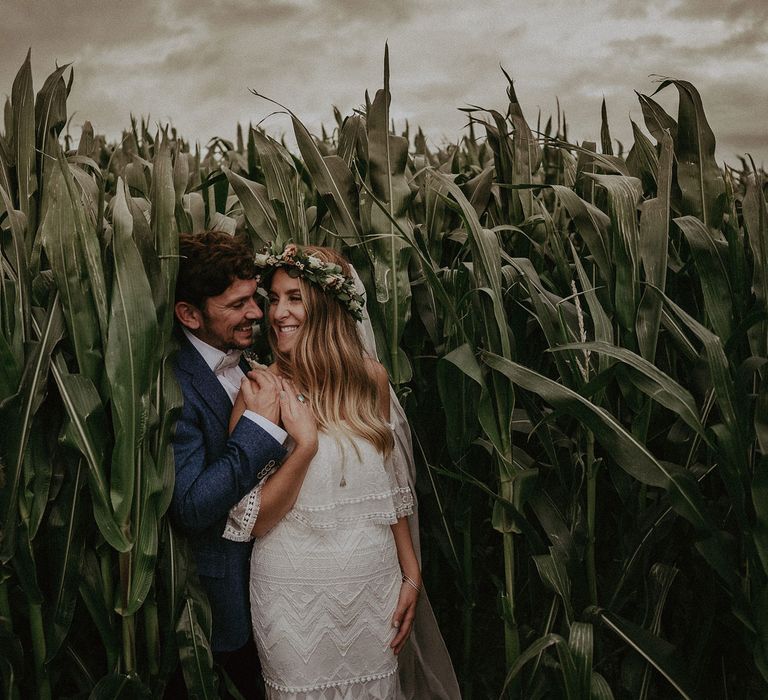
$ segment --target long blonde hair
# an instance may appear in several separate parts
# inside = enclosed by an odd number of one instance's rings
[[[299,276],[302,301],[306,311],[306,319],[290,354],[282,352],[278,349],[275,327],[270,327],[269,340],[278,370],[308,394],[312,411],[321,429],[332,430],[347,430],[369,441],[386,457],[395,446],[392,432],[380,413],[379,390],[374,377],[366,366],[366,355],[358,333],[356,321],[337,299],[317,286]],[[352,273],[349,263],[333,249],[309,246],[302,249],[303,253],[340,266],[347,277]]]

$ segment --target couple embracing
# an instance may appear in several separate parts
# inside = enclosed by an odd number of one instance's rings
[[[219,232],[181,236],[175,308],[180,346],[174,369],[185,400],[174,438],[176,478],[171,510],[174,523],[189,538],[198,575],[210,601],[213,624],[211,644],[216,660],[245,698],[264,696],[258,673],[257,647],[268,698],[298,700],[349,698],[458,697],[453,671],[426,601],[419,602],[422,576],[407,517],[414,510],[407,463],[410,456],[389,412],[402,410],[391,400],[387,372],[365,348],[361,326],[364,304],[356,289],[348,263],[332,249],[286,247],[284,252],[254,257],[246,243]],[[268,292],[267,323],[274,364],[250,367],[241,354],[253,343],[253,326],[265,316],[259,304],[259,284]],[[425,620],[421,645],[410,638],[415,616]]]

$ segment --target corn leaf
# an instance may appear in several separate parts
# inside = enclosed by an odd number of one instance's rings
[[[677,122],[669,115],[664,110],[659,104],[650,97],[636,92],[642,111],[647,129],[654,137],[659,144],[662,143],[665,133],[669,133],[675,139],[677,130]]]
[[[60,306],[56,298],[49,308],[43,325],[36,334],[38,338],[28,356],[18,393],[4,401],[0,406],[0,413],[4,427],[0,434],[0,445],[5,466],[5,486],[0,491],[0,511],[3,515],[1,560],[4,564],[12,558],[15,547],[15,534],[19,516],[19,494],[23,473],[22,469],[35,415],[44,400],[47,384],[51,354],[64,333],[64,326]]]
[[[53,477],[56,457],[55,428],[60,418],[55,408],[54,399],[49,395],[34,416],[24,462],[24,476],[21,494],[23,501],[21,506],[27,514],[30,537],[35,539],[51,499],[57,492]],[[44,312],[38,309],[43,316]]]
[[[356,153],[361,160],[367,161],[367,139],[364,119],[360,115],[354,114],[345,118],[340,130],[338,140],[337,155],[351,168]]]
[[[178,234],[175,221],[175,193],[173,177],[173,168],[167,139],[163,137],[157,150],[153,162],[153,172],[150,199],[152,205],[151,214],[151,228],[165,286],[164,304],[157,308],[158,340],[158,358],[170,340],[174,319],[173,305],[178,267]]]
[[[660,462],[648,452],[647,448],[623,428],[610,413],[588,401],[570,389],[527,368],[493,354],[484,352],[481,357],[484,362],[505,375],[516,384],[538,395],[558,410],[573,416],[594,433],[595,438],[616,463],[631,476],[644,484],[665,488],[673,497],[673,507],[702,532],[713,533],[715,529],[703,507],[703,500],[700,493],[679,474],[673,474],[670,470],[670,465]]]
[[[183,398],[175,378],[172,367],[173,347],[168,347],[156,382],[156,393],[160,398],[158,410],[159,420],[153,457],[156,464],[155,468],[160,484],[160,491],[157,497],[157,517],[163,516],[169,507],[173,492],[173,486],[175,478],[175,467],[172,441],[175,424],[181,409]]]
[[[98,386],[100,382],[102,370],[101,342],[96,310],[90,288],[80,239],[71,233],[75,229],[74,214],[71,200],[67,193],[58,163],[52,169],[47,186],[48,205],[42,225],[41,240],[52,269],[54,279],[60,292],[62,305],[67,323],[68,337],[74,348],[80,371]]]
[[[237,174],[227,167],[222,165],[222,170],[226,175],[243,208],[243,212],[250,226],[264,245],[268,245],[278,239],[278,232],[275,211],[269,199],[265,185],[248,180]]]
[[[8,258],[12,265],[15,275],[14,315],[15,323],[12,343],[18,346],[30,338],[29,320],[30,312],[31,283],[26,242],[27,219],[22,212],[14,209],[9,195],[4,188],[0,185],[0,193],[10,225],[11,245],[11,254]]]
[[[549,347],[559,346],[572,340],[565,331],[560,322],[559,306],[561,301],[546,291],[530,260],[526,258],[514,258],[511,265],[523,276],[527,286],[535,317],[542,329]],[[558,368],[559,376],[568,381],[569,385],[576,387],[579,383],[578,374],[580,370],[579,358],[577,354],[569,351],[562,355],[558,354],[554,358]]]
[[[11,563],[15,571],[18,583],[24,594],[25,598],[30,605],[41,606],[45,599],[40,586],[35,555],[26,522],[22,520],[19,524],[16,539],[16,549]]]
[[[752,252],[753,267],[751,289],[759,308],[768,312],[768,211],[763,186],[762,177],[757,173],[748,181],[743,204],[743,216],[748,235],[749,245]],[[768,357],[768,321],[764,320],[750,330],[749,335],[750,346],[754,355],[760,357]]]
[[[552,189],[568,212],[575,225],[579,235],[584,239],[604,282],[610,287],[614,276],[608,230],[610,225],[610,218],[602,211],[578,196],[572,189],[559,185],[553,185]]]
[[[37,190],[35,147],[35,117],[31,65],[31,48],[14,80],[11,93],[11,102],[13,110],[13,143],[15,147],[15,155],[18,207],[24,214],[31,228],[30,235],[25,241],[28,255],[32,248],[31,234],[34,232],[36,219],[34,202],[32,198]]]
[[[21,375],[21,368],[17,360],[17,356],[3,333],[0,333],[0,404],[17,392]]]
[[[472,381],[476,386],[469,396],[476,395],[466,404],[462,403],[462,398],[456,394],[456,384],[447,382],[449,375],[443,374],[441,383],[443,403],[448,419],[459,411],[472,410],[473,405],[477,404],[476,415],[488,438],[493,443],[497,450],[502,451],[505,447],[494,415],[491,397],[482,374],[482,370],[470,346],[465,343],[448,353],[442,358],[438,367],[446,363],[453,365],[461,372],[464,377]],[[454,423],[455,429],[458,429],[458,424]],[[460,445],[465,444],[462,439]]]
[[[365,242],[373,263],[375,300],[382,318],[382,329],[386,343],[386,356],[382,358],[389,367],[393,383],[397,385],[409,380],[411,375],[410,365],[399,345],[405,325],[410,315],[410,284],[408,274],[408,263],[412,250],[403,238],[404,232],[410,232],[411,227],[406,216],[407,207],[411,194],[405,174],[407,164],[408,146],[407,140],[389,133],[389,107],[390,103],[388,49],[385,49],[384,89],[378,90],[367,116],[368,156],[368,175],[371,194],[378,205],[369,204],[370,235]]]
[[[84,204],[62,149],[59,149],[58,158],[59,167],[64,183],[64,191],[69,196],[75,233],[79,239],[88,276],[90,291],[92,296],[99,328],[102,338],[106,336],[107,315],[108,311],[107,292],[99,243],[95,230],[95,202],[92,197],[87,208]]]
[[[355,245],[359,243],[361,233],[358,194],[353,175],[347,163],[339,156],[322,156],[315,141],[297,117],[291,112],[291,118],[297,143],[305,164],[312,177],[314,185],[329,209],[336,231],[347,245]]]
[[[111,500],[117,521],[128,524],[133,500],[137,455],[146,436],[149,392],[155,368],[152,360],[155,355],[158,331],[151,289],[132,236],[133,219],[127,205],[124,184],[119,179],[113,218],[114,275],[105,361],[115,425],[115,441],[111,462]]]
[[[742,428],[741,413],[736,397],[734,382],[731,376],[729,363],[726,356],[722,341],[719,337],[697,321],[669,298],[665,296],[664,301],[666,306],[699,340],[703,345],[712,383],[718,402],[718,407],[722,417],[731,434],[739,438],[741,443]]]
[[[699,412],[691,393],[665,373],[658,369],[655,365],[627,349],[604,342],[577,343],[551,348],[552,353],[572,349],[577,349],[607,355],[625,364],[633,370],[632,380],[643,392],[678,416],[704,439],[708,442],[704,427],[701,422]]]
[[[634,144],[627,157],[627,166],[631,175],[642,181],[645,189],[650,190],[655,189],[657,184],[656,180],[659,159],[655,147],[640,129],[634,121],[630,120],[633,132]]]
[[[143,452],[137,455],[136,468],[136,489],[131,523],[135,538],[135,544],[130,554],[131,560],[131,570],[130,585],[124,608],[119,608],[118,612],[125,615],[134,615],[144,604],[154,580],[158,548],[158,517],[156,502],[162,486],[154,462],[146,446]]]
[[[590,700],[614,700],[614,696],[608,683],[604,677],[600,674],[596,672],[592,674],[590,693]]]
[[[133,220],[132,227],[133,238],[145,269],[145,273],[152,290],[152,297],[156,310],[156,314],[160,313],[167,302],[166,296],[167,292],[160,259],[155,248],[153,235],[150,226],[135,197],[125,198]]]
[[[292,159],[281,145],[258,130],[253,130],[254,141],[264,175],[267,192],[275,213],[277,225],[277,235],[274,240],[278,248],[290,240],[300,243],[306,243],[307,231],[306,221],[300,194],[300,180]]]
[[[720,169],[715,160],[715,138],[706,118],[699,93],[690,82],[679,80],[664,80],[653,94],[655,94],[672,84],[678,89],[679,99],[677,130],[673,133],[677,163],[677,182],[682,193],[681,208],[683,214],[690,214],[700,219],[706,227],[718,228],[722,220],[722,205],[718,200],[724,192],[724,180]]]
[[[603,307],[582,264],[579,256],[572,242],[570,242],[573,262],[586,300],[593,326],[593,334],[596,342],[602,342],[613,345],[613,328],[610,318]],[[610,364],[607,357],[601,356],[599,362],[599,372],[605,371]]]
[[[572,625],[574,617],[571,596],[571,582],[566,570],[565,563],[561,551],[553,547],[549,547],[549,554],[543,555],[534,555],[532,559],[544,584],[560,597],[565,609],[567,624]]]
[[[690,700],[697,696],[694,692],[692,684],[685,671],[676,659],[672,645],[642,628],[614,614],[602,609],[596,609],[595,614],[605,627],[615,634],[630,648],[639,654],[659,672],[672,686],[681,697]]]
[[[90,693],[89,700],[139,700],[144,698],[148,700],[152,699],[152,692],[141,681],[136,674],[127,675],[120,673],[111,673],[100,680]]]
[[[85,548],[82,555],[82,560],[80,571],[79,593],[97,630],[108,659],[108,668],[112,667],[109,660],[117,660],[119,653],[119,636],[116,628],[111,601],[105,600],[104,591],[104,585],[99,568],[99,562],[93,549]]]
[[[49,564],[55,586],[50,598],[50,610],[47,618],[46,643],[47,661],[53,660],[67,636],[74,616],[81,579],[81,573],[85,543],[85,526],[89,519],[83,496],[86,478],[81,460],[77,459],[68,469],[63,486],[51,508],[48,524],[47,543],[50,554]]]
[[[601,128],[600,132],[602,153],[606,155],[613,155],[612,141],[611,138],[607,115],[607,109],[604,96],[601,105]]]
[[[527,663],[539,657],[550,647],[554,646],[558,648],[562,646],[566,647],[567,652],[567,642],[559,635],[550,633],[541,637],[535,641],[524,651],[519,655],[509,670],[503,687],[499,697],[504,697],[505,692],[513,680],[518,676],[520,672]]]
[[[721,235],[708,228],[694,216],[685,216],[674,219],[675,224],[682,230],[690,247],[695,264],[698,270],[704,299],[704,308],[713,330],[725,343],[731,337],[733,326],[732,292],[724,258],[728,256],[728,244]]]
[[[43,187],[45,180],[45,174],[49,166],[49,160],[46,156],[56,158],[58,147],[58,136],[65,126],[67,121],[66,101],[68,92],[63,76],[71,64],[66,64],[59,67],[48,76],[36,97],[35,106],[35,114],[37,147],[43,155],[41,161],[43,177]]]
[[[524,117],[521,106],[517,97],[512,79],[504,72],[508,82],[507,95],[509,100],[508,117],[513,129],[513,162],[511,184],[518,185],[534,183],[534,175],[538,169],[541,153],[538,143]],[[523,213],[525,218],[529,218],[535,214],[537,210],[534,199],[533,191],[529,189],[522,189],[513,194],[519,198]]]
[[[192,597],[187,597],[178,620],[176,633],[179,650],[179,656],[186,685],[191,695],[206,700],[218,697],[216,679],[213,670],[213,656],[208,642],[211,626],[210,611],[206,603]]]
[[[570,627],[568,645],[575,665],[578,682],[577,698],[589,698],[592,684],[594,636],[593,626],[589,623],[575,622]]]
[[[614,303],[617,319],[626,331],[634,332],[636,312],[639,301],[640,259],[637,208],[642,192],[641,184],[636,178],[614,175],[588,175],[607,191],[611,222],[611,248],[615,271]]]
[[[661,291],[665,291],[668,259],[670,204],[673,158],[673,145],[671,136],[667,133],[662,138],[656,178],[657,194],[655,198],[643,202],[641,206],[640,231],[640,256],[646,283],[650,284]],[[662,303],[661,297],[653,291],[646,288],[643,292],[638,310],[636,325],[636,333],[641,354],[649,361],[653,361],[655,356],[661,319]]]
[[[751,485],[751,498],[755,513],[754,539],[760,561],[764,572],[768,573],[768,457],[764,454],[761,458],[755,470]]]
[[[182,199],[182,206],[184,211],[192,225],[190,233],[199,234],[205,230],[205,203],[200,192],[192,192],[185,195]]]
[[[131,543],[117,522],[111,504],[108,485],[103,466],[108,446],[107,437],[106,418],[103,405],[93,383],[82,375],[70,374],[59,356],[51,365],[51,370],[69,419],[69,423],[62,439],[67,444],[78,450],[86,460],[89,470],[89,485],[95,521],[100,531],[109,544],[118,551],[128,551],[131,547]]]

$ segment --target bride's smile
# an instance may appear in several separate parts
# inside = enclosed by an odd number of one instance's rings
[[[269,296],[268,320],[276,336],[277,346],[280,351],[288,353],[292,350],[298,337],[300,331],[306,319],[306,309],[302,297],[299,279],[290,276],[285,270],[277,269],[274,274],[271,284]]]

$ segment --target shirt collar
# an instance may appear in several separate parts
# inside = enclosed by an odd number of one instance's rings
[[[185,327],[182,327],[183,332],[192,345],[200,354],[210,369],[215,372],[215,369],[223,357],[228,354],[210,345],[193,334]],[[229,352],[241,352],[233,350]]]

